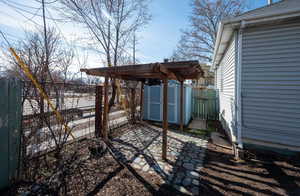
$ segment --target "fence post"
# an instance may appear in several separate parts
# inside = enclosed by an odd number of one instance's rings
[[[132,122],[130,123],[135,123],[135,115],[136,111],[135,98],[135,89],[133,88],[130,89],[131,93],[131,98],[130,103],[131,109],[130,107],[131,111],[131,120]]]
[[[102,128],[102,104],[103,90],[103,86],[96,86],[96,91],[95,108],[95,137],[99,137],[101,136]]]
[[[103,131],[102,135],[104,140],[107,141],[108,141],[108,128],[109,118],[108,120],[109,116],[108,111],[109,108],[108,103],[109,105],[108,100],[108,81],[109,83],[108,79],[110,78],[106,77],[105,76],[104,91],[104,105],[103,122],[103,127],[102,131]]]

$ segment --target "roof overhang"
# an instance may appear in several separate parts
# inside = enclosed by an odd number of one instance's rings
[[[287,0],[283,1],[247,12],[239,16],[224,20],[219,24],[215,46],[214,50],[213,59],[212,69],[215,69],[219,64],[222,59],[235,30],[248,27],[252,27],[276,22],[280,22],[284,21],[288,19],[300,17],[300,1],[296,0]]]

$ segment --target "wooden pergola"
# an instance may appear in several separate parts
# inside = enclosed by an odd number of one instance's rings
[[[102,131],[103,139],[107,141],[108,139],[108,79],[111,78],[126,80],[138,81],[142,82],[141,95],[141,100],[143,100],[143,85],[148,82],[151,81],[155,83],[163,81],[163,130],[162,153],[162,159],[166,160],[167,156],[167,148],[168,110],[168,80],[176,80],[180,82],[180,129],[183,130],[183,84],[185,80],[190,79],[198,79],[199,77],[203,77],[203,72],[198,61],[179,61],[177,62],[170,62],[158,63],[142,64],[128,65],[113,67],[106,67],[86,69],[81,69],[80,71],[90,75],[105,77],[104,90],[104,106],[103,119],[101,116],[102,122]],[[141,103],[141,114],[143,111],[143,106]],[[95,126],[101,126],[98,121]],[[98,105],[100,104],[96,103],[96,110]]]

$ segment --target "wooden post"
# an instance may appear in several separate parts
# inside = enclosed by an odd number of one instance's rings
[[[132,123],[135,123],[135,115],[136,111],[135,100],[135,89],[133,88],[129,89],[131,90],[131,101],[130,99],[131,105],[130,103],[131,107],[131,117]]]
[[[163,79],[163,130],[162,147],[162,159],[165,160],[167,159],[167,138],[168,120],[168,81],[167,79]]]
[[[105,77],[104,90],[104,106],[103,123],[103,139],[106,141],[108,141],[108,77]]]
[[[184,122],[183,117],[183,97],[184,99],[183,94],[183,88],[184,90],[183,85],[183,81],[180,81],[180,130],[183,131],[183,120]]]
[[[140,99],[140,121],[144,120],[143,119],[143,108],[144,110],[143,106],[144,94],[144,82],[141,83]]]
[[[103,90],[103,86],[96,86],[96,91],[95,108],[95,137],[99,137],[101,136],[102,126],[102,106]]]

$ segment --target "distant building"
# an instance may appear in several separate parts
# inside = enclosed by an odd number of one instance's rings
[[[201,88],[205,89],[210,88],[214,88],[214,72],[210,71],[211,66],[205,64],[201,64],[201,67],[204,72],[204,77],[199,78],[198,80],[193,80],[192,82],[192,86],[197,88]]]

